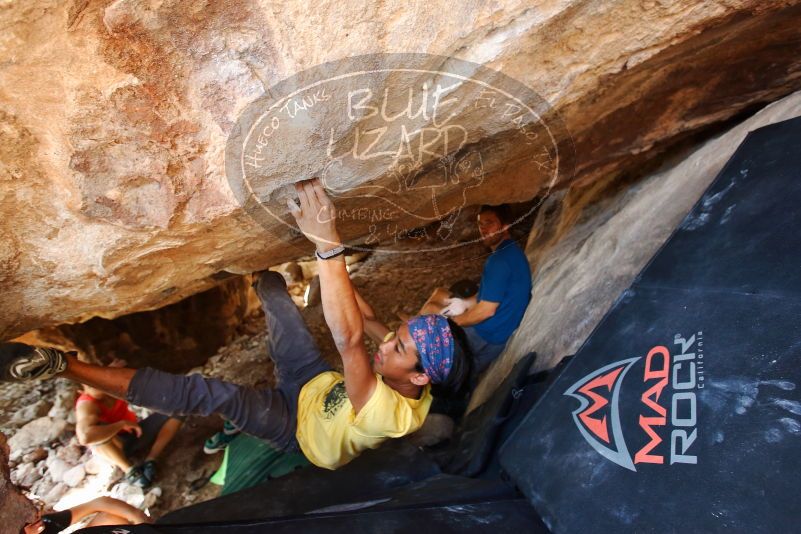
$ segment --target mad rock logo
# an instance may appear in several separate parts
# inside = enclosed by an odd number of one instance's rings
[[[580,405],[573,413],[573,419],[580,433],[597,452],[609,460],[631,471],[637,471],[639,464],[696,464],[698,460],[694,445],[698,436],[697,424],[698,410],[696,391],[704,388],[703,349],[703,333],[699,332],[686,339],[677,333],[671,349],[661,345],[655,346],[643,357],[636,357],[612,363],[584,377],[563,393],[578,400]]]

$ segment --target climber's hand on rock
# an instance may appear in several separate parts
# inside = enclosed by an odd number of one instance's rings
[[[340,244],[340,239],[336,227],[336,212],[333,204],[318,179],[303,181],[295,184],[298,201],[288,200],[288,206],[300,229],[308,239],[316,245],[318,250],[323,251],[334,248]]]

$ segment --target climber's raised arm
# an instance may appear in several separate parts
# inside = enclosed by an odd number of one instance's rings
[[[323,311],[325,319],[343,361],[346,391],[356,413],[367,403],[376,386],[376,379],[364,341],[364,322],[341,250],[341,240],[336,228],[336,214],[334,206],[319,181],[315,179],[294,184],[299,202],[289,201],[289,208],[299,227],[306,237],[316,245]],[[341,252],[325,260],[326,255],[337,252]]]

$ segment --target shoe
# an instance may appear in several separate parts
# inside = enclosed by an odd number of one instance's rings
[[[147,479],[149,483],[148,485],[152,484],[156,477],[156,464],[155,460],[146,460],[140,467],[143,474]]]
[[[132,485],[142,488],[146,488],[150,486],[151,482],[144,474],[141,466],[133,466],[125,475],[125,480]]]
[[[205,441],[203,449],[206,454],[214,454],[225,449],[228,445],[239,434],[226,434],[224,431],[216,433]]]
[[[229,421],[225,419],[223,427],[223,433],[226,435],[236,435],[240,433],[240,430]]]
[[[32,347],[17,343],[11,343],[4,346],[0,356],[0,379],[7,381],[15,381],[19,382],[52,378],[65,370],[67,366],[67,362],[64,353],[56,349]]]

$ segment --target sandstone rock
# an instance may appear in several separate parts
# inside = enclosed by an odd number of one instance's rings
[[[57,484],[51,480],[49,476],[44,476],[39,479],[32,485],[30,490],[32,494],[36,496],[41,499],[51,491]]]
[[[26,406],[14,413],[10,421],[10,424],[14,424],[23,425],[36,419],[47,415],[51,407],[51,403],[44,400],[40,400],[34,404]]]
[[[56,395],[51,408],[47,415],[56,420],[63,420],[68,422],[74,424],[74,408],[75,400],[77,395],[76,391],[77,387],[74,383],[59,379],[57,382],[57,388]]]
[[[28,472],[24,478],[20,479],[19,485],[24,488],[31,488],[38,481],[42,479],[42,474],[38,472],[38,470],[34,468],[32,471]]]
[[[299,282],[303,280],[303,270],[297,262],[288,262],[284,267],[284,271],[289,277],[288,282]]]
[[[536,91],[560,114],[575,144],[577,173],[565,172],[557,186],[576,179],[585,184],[634,169],[695,131],[787,94],[801,85],[797,32],[801,11],[798,1],[766,2],[758,0],[705,1],[699,0],[579,2],[574,0],[535,4],[522,0],[477,3],[440,0],[416,4],[394,0],[365,6],[358,17],[340,3],[323,0],[311,15],[303,2],[221,3],[213,9],[199,10],[188,0],[143,4],[121,0],[110,3],[10,2],[0,15],[5,37],[0,47],[3,93],[0,97],[0,182],[0,210],[4,239],[0,248],[0,338],[7,339],[39,327],[159,308],[216,285],[227,272],[246,272],[309,254],[310,245],[275,221],[270,237],[240,209],[225,179],[225,142],[243,108],[276,82],[325,61],[376,51],[414,50],[442,56],[454,56],[500,70]],[[473,146],[486,152],[486,180],[470,194],[466,204],[532,199],[548,184],[532,178],[530,146],[510,140],[518,131],[488,119],[487,112],[464,109],[456,114]],[[325,136],[316,131],[306,139],[282,147],[294,160],[275,163],[295,179],[320,171],[305,143],[321,143]],[[387,183],[395,174],[388,167],[367,163],[349,186]],[[370,226],[351,221],[341,229],[348,239],[367,239]],[[343,145],[353,132],[341,127],[334,144]],[[442,200],[442,211],[462,201],[454,196]],[[402,98],[392,95],[390,109],[403,106]],[[331,31],[321,40],[320,27]],[[414,203],[408,194],[398,201]]]
[[[145,495],[142,489],[122,481],[113,486],[110,492],[110,496],[124,501],[133,506],[141,509],[145,501]]]
[[[151,487],[145,495],[144,499],[140,508],[146,510],[151,508],[157,503],[158,499],[162,496],[162,492],[161,488],[157,487]]]
[[[63,482],[65,475],[73,466],[54,455],[53,455],[48,458],[46,464],[48,473],[51,479],[55,482]]]
[[[49,417],[40,417],[21,427],[12,438],[8,442],[13,452],[13,455],[21,455],[30,449],[38,446],[47,444],[57,438],[66,427],[67,423],[63,421],[54,420]]]
[[[25,524],[34,520],[36,516],[36,509],[32,502],[25,498],[11,482],[9,470],[7,465],[9,453],[9,448],[6,442],[6,437],[0,432],[0,524],[3,525],[3,530],[9,532],[20,532]]]
[[[82,465],[78,465],[69,469],[63,473],[62,478],[63,482],[72,488],[76,487],[85,479],[86,473]]]
[[[765,108],[752,117],[699,147],[679,162],[650,176],[635,188],[621,192],[602,202],[591,203],[597,196],[578,189],[567,194],[573,198],[560,204],[571,209],[543,210],[550,215],[536,222],[526,252],[534,268],[532,299],[520,327],[510,340],[504,353],[488,371],[471,398],[470,410],[484,401],[520,357],[533,350],[538,353],[536,369],[552,368],[563,356],[575,353],[618,297],[630,284],[696,202],[749,132],[762,126],[801,115],[801,92],[797,92]]]
[[[22,457],[22,461],[25,462],[36,463],[42,460],[45,460],[48,456],[48,450],[44,448],[40,447]]]
[[[303,297],[307,285],[303,283],[293,283],[288,286],[288,292],[291,296],[296,297]]]
[[[72,437],[68,443],[68,444],[58,449],[56,453],[57,458],[64,460],[67,464],[75,465],[79,463],[84,453],[84,451],[78,443],[76,437]]]
[[[103,458],[96,455],[94,455],[86,461],[83,465],[85,471],[87,475],[95,475],[101,473],[107,464],[107,463]]]
[[[25,487],[29,487],[33,484],[27,484],[23,482],[29,475],[33,474],[37,475],[37,481],[38,479],[38,475],[34,464],[30,462],[23,462],[11,471],[10,478],[13,483]]]
[[[58,502],[70,489],[68,485],[62,482],[57,483],[45,494],[42,497],[45,502],[54,503]]]

